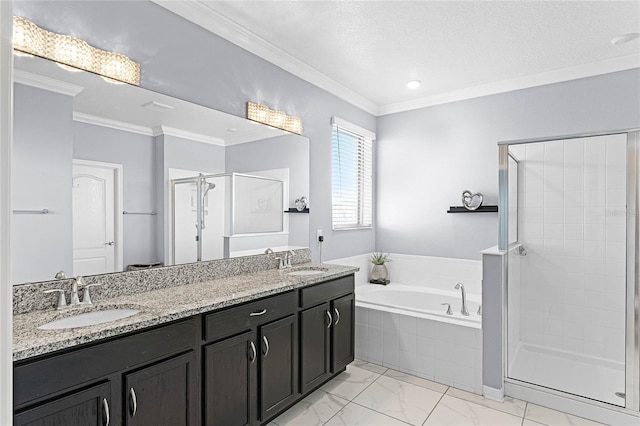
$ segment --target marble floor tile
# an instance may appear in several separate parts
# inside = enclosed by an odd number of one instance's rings
[[[545,426],[540,423],[538,423],[536,422],[525,418],[523,421],[522,426]]]
[[[380,375],[380,374],[349,365],[346,370],[322,386],[321,389],[332,394],[346,399],[350,401],[375,381]]]
[[[385,367],[375,364],[367,362],[362,360],[356,359],[350,365],[357,367],[376,373],[381,374],[385,373],[388,369]]]
[[[522,417],[516,416],[447,395],[444,395],[436,407],[423,425],[433,425],[442,426],[453,425],[457,426],[464,425],[493,426],[520,426],[522,422]]]
[[[412,375],[411,375],[391,369],[389,369],[383,374],[386,376],[391,377],[398,380],[409,383],[428,389],[441,393],[447,392],[448,386],[435,382]]]
[[[353,400],[353,402],[410,424],[418,426],[422,424],[436,405],[442,396],[442,393],[437,392],[409,383],[397,380],[393,378],[385,376],[381,376]]]
[[[309,395],[274,420],[272,422],[279,426],[303,426],[322,425],[332,417],[346,405],[349,401],[319,389]]]
[[[449,388],[446,394],[454,397],[468,401],[504,412],[518,416],[523,418],[526,407],[526,402],[506,396],[504,398],[504,402],[500,402],[491,400],[479,395],[454,388]]]
[[[406,426],[406,423],[400,421],[354,403],[349,403],[325,424],[325,426],[374,426]]]
[[[525,418],[542,424],[551,426],[584,425],[593,426],[602,424],[587,419],[571,415],[566,413],[529,403],[526,410]]]

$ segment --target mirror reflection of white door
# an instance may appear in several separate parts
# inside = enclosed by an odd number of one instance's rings
[[[72,202],[73,238],[73,276],[100,274],[118,271],[122,271],[123,258],[122,243],[122,224],[121,187],[122,165],[81,160],[73,160]]]

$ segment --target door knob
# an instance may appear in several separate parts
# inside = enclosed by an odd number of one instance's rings
[[[115,243],[115,241],[109,241],[111,242],[106,242],[105,245],[113,246]]]

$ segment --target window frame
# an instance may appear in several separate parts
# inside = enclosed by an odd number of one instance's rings
[[[333,117],[331,121],[332,129],[331,171],[332,181],[331,185],[332,209],[332,230],[336,231],[366,229],[373,229],[374,225],[374,151],[375,133],[354,124],[341,119],[337,117]],[[358,153],[362,150],[364,155],[355,155],[355,160],[359,162],[355,165],[356,171],[358,191],[356,213],[357,217],[355,222],[345,223],[343,225],[337,224],[335,220],[336,198],[336,184],[335,179],[336,175],[335,164],[336,160],[335,143],[338,134],[337,132],[345,133],[352,137],[357,139],[357,147]],[[365,182],[367,170],[367,162],[370,170],[368,177],[368,190],[369,198],[367,201],[367,182]],[[367,216],[370,218],[369,223],[365,223]],[[367,212],[367,202],[369,211]]]

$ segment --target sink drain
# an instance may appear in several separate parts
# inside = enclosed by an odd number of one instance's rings
[[[615,394],[616,396],[621,398],[626,399],[626,394],[623,392],[615,392]]]

